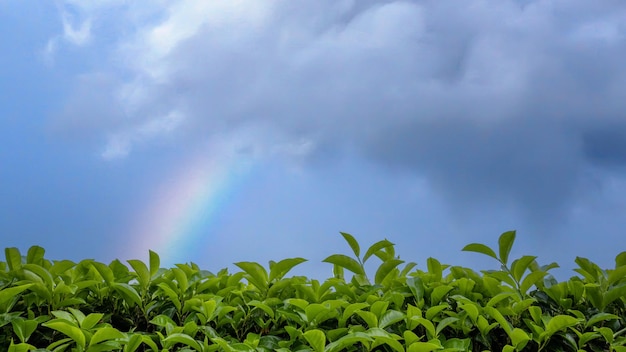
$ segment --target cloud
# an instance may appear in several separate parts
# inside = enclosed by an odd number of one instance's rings
[[[212,2],[190,0],[166,5],[154,16],[134,16],[134,8],[119,6],[123,19],[143,19],[127,26],[132,36],[120,36],[114,54],[116,65],[109,73],[119,83],[109,87],[114,93],[108,105],[120,108],[93,115],[104,134],[111,136],[102,157],[126,157],[134,145],[176,134],[186,143],[200,143],[217,135],[242,136],[255,150],[277,150],[293,144],[301,157],[327,157],[348,149],[380,164],[426,177],[434,188],[454,203],[480,202],[509,205],[530,215],[567,213],[568,205],[589,193],[590,185],[602,184],[602,174],[619,172],[606,166],[626,163],[623,139],[626,127],[620,120],[626,104],[622,96],[626,81],[626,69],[620,61],[626,53],[626,4],[577,1],[450,1],[428,2],[406,1],[325,1],[296,5],[286,1],[246,1]],[[185,118],[164,123],[168,128],[154,127],[154,133],[145,132],[173,111]],[[71,99],[66,110],[71,111],[85,102]],[[276,138],[283,147],[271,149]]]

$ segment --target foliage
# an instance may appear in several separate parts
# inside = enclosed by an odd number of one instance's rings
[[[468,268],[446,265],[428,257],[426,270],[415,270],[416,263],[405,263],[396,256],[393,243],[383,240],[373,244],[362,255],[359,243],[351,234],[341,233],[352,251],[352,255],[334,254],[323,260],[333,266],[334,276],[322,282],[302,276],[286,277],[292,268],[304,262],[304,258],[288,258],[265,266],[252,262],[234,263],[241,270],[232,274],[225,268],[214,274],[193,264],[178,264],[168,269],[161,268],[158,255],[150,250],[148,263],[130,259],[127,265],[118,260],[105,264],[90,259],[75,263],[67,260],[53,261],[44,258],[44,248],[33,246],[24,257],[15,247],[5,249],[6,262],[0,262],[0,351],[121,351],[125,352],[144,351],[409,351],[626,351],[626,251],[617,256],[614,269],[603,270],[588,259],[576,258],[578,276],[559,283],[549,272],[556,264],[540,266],[533,255],[508,260],[515,238],[515,231],[501,234],[495,250],[483,244],[472,243],[462,249],[491,257],[501,265],[501,270],[476,272]],[[381,261],[371,281],[363,265],[373,258]],[[348,282],[345,271],[352,273]]]

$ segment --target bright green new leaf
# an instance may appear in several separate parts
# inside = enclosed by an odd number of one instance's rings
[[[178,343],[186,345],[192,348],[196,351],[203,351],[202,346],[198,342],[188,335],[181,333],[172,333],[166,337],[163,341],[164,345],[169,348]]]
[[[345,350],[347,347],[352,346],[358,343],[362,343],[367,347],[372,340],[366,333],[360,332],[355,332],[344,336],[338,340],[328,344],[324,350],[326,352],[335,352]]]
[[[371,256],[375,254],[379,251],[385,248],[389,247],[393,247],[394,245],[393,243],[385,239],[380,241],[379,241],[370,246],[366,252],[366,253],[363,258],[363,263],[365,263]]]
[[[13,299],[19,294],[25,290],[31,288],[34,284],[30,283],[32,284],[26,284],[18,286],[11,287],[0,290],[0,306],[3,306],[8,302]]]
[[[548,338],[557,332],[568,327],[574,326],[579,323],[579,319],[566,315],[558,315],[551,318],[546,327],[544,334],[542,334],[544,338],[546,337]]]
[[[543,279],[543,278],[548,274],[542,271],[536,271],[527,275],[523,280],[520,285],[520,290],[522,294],[527,294],[529,289],[534,285],[535,285]]]
[[[150,275],[153,279],[158,272],[160,268],[160,260],[159,255],[155,252],[151,250],[149,250],[149,255]]]
[[[19,318],[20,319],[15,319],[11,321],[13,328],[14,333],[16,334],[22,343],[27,342],[30,337],[37,327],[39,323],[35,320],[30,320]]]
[[[308,331],[304,332],[304,337],[315,352],[323,352],[325,347],[326,338],[324,332],[318,329],[313,329]]]
[[[462,251],[466,251],[479,253],[487,255],[497,260],[498,260],[498,258],[493,250],[487,246],[483,244],[477,243],[473,243],[465,246],[462,250]]]
[[[49,321],[42,324],[44,326],[58,331],[64,334],[72,339],[81,350],[84,350],[86,343],[86,338],[84,334],[81,329],[77,327],[70,324],[66,321],[62,319],[54,319]]]
[[[345,255],[339,254],[335,254],[330,256],[323,260],[323,262],[334,264],[344,268],[358,275],[365,275],[365,272],[361,264],[352,258]]]
[[[439,341],[437,340],[433,340],[438,342],[439,343],[431,342],[415,342],[408,347],[407,352],[428,352],[443,349],[443,347]]]
[[[112,269],[108,266],[103,263],[92,261],[90,263],[102,277],[106,283],[110,285],[112,283],[116,280],[115,279]]]
[[[112,288],[122,295],[127,303],[132,306],[133,305],[142,306],[142,300],[140,296],[134,288],[128,284],[124,283],[113,283]]]
[[[392,259],[384,262],[380,265],[376,272],[375,277],[375,283],[377,284],[381,284],[387,277],[396,267],[405,262],[402,260],[396,259]]]
[[[262,291],[267,290],[269,280],[267,272],[265,268],[261,265],[255,262],[239,262],[234,264],[242,269],[248,276],[247,277],[248,281],[253,285]]]
[[[419,277],[413,276],[406,279],[406,283],[410,290],[413,294],[416,302],[418,302],[422,300],[424,296],[424,285],[422,279]]]
[[[343,232],[340,232],[340,233],[348,243],[356,257],[360,259],[360,247],[358,242],[351,234]]]
[[[137,280],[142,288],[145,289],[148,287],[151,277],[150,272],[146,264],[139,260],[133,259],[127,261],[131,266],[135,272],[137,276]]]
[[[101,313],[91,313],[85,317],[84,318],[80,324],[81,329],[90,330],[92,329],[101,322],[105,314]]]
[[[611,320],[620,319],[620,317],[616,315],[602,312],[596,314],[589,318],[585,324],[585,328],[588,328],[594,325],[599,322],[604,321]]]
[[[519,282],[523,276],[526,271],[537,257],[535,256],[531,256],[525,255],[520,258],[513,261],[511,265],[511,271],[515,280]]]
[[[14,344],[13,340],[12,339],[9,347],[8,352],[26,352],[33,351],[37,348],[35,346],[25,343]]]
[[[356,311],[356,314],[360,316],[365,322],[367,324],[368,328],[371,328],[378,327],[378,319],[374,313],[366,311],[364,311],[358,310],[360,311]]]
[[[459,319],[456,317],[449,317],[442,319],[437,325],[435,332],[435,336],[439,336],[442,330],[448,326],[458,321]]]
[[[404,320],[407,316],[405,314],[399,311],[395,310],[387,310],[380,318],[378,325],[379,328],[384,329],[391,325]]]
[[[308,260],[299,257],[298,257],[299,258],[290,258],[282,260],[276,263],[271,267],[269,275],[269,282],[273,282],[273,281],[282,279],[292,268]]]
[[[602,300],[602,305],[600,308],[602,311],[603,309],[614,301],[622,297],[626,297],[626,282],[624,282],[614,287],[609,289],[604,296]]]
[[[523,330],[518,328],[514,328],[509,335],[513,344],[516,348],[516,350],[522,350],[531,339],[531,337]]]
[[[104,327],[96,330],[96,331],[91,338],[90,343],[89,341],[89,346],[93,346],[100,343],[100,342],[107,341],[115,339],[123,339],[126,335],[116,329],[112,327]]]
[[[5,248],[5,254],[6,262],[8,266],[10,271],[16,270],[20,268],[22,263],[21,255],[19,249],[15,247],[8,247],[10,248]]]
[[[43,264],[45,252],[45,249],[39,246],[31,246],[28,251],[27,254],[26,259],[26,263],[30,264],[41,265]]]
[[[499,253],[501,262],[506,265],[507,264],[509,255],[516,236],[516,231],[509,231],[503,233],[499,238],[498,242],[499,244]]]

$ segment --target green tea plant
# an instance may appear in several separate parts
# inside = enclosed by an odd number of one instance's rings
[[[162,269],[158,254],[150,250],[148,264],[139,260],[115,261],[107,264],[88,259],[77,262],[46,259],[44,249],[34,245],[23,256],[17,248],[5,248],[5,261],[0,262],[0,350],[13,352],[32,351],[84,352],[115,351],[129,352],[142,351],[312,351],[316,352],[363,351],[427,352],[432,351],[626,351],[626,251],[615,257],[615,268],[603,269],[586,258],[576,257],[576,275],[566,281],[558,281],[549,273],[557,264],[539,265],[535,256],[525,255],[512,261],[509,257],[516,235],[512,230],[499,236],[497,249],[478,243],[467,244],[462,250],[489,256],[498,262],[500,270],[475,271],[465,267],[443,264],[434,258],[426,258],[426,268],[418,269],[416,262],[404,262],[395,254],[395,244],[385,239],[372,244],[362,253],[360,244],[351,234],[340,232],[352,254],[333,254],[322,260],[333,267],[333,276],[322,281],[301,276],[288,276],[289,272],[307,259],[297,257],[269,262],[267,267],[255,262],[235,262],[238,271],[231,273],[227,268],[214,273],[190,263]],[[372,257],[379,261],[371,277],[365,267],[373,264]]]

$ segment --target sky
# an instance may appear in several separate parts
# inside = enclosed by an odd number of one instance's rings
[[[425,270],[428,257],[478,270],[499,268],[494,260],[460,250],[474,241],[495,246],[502,231],[517,230],[512,256],[537,255],[539,264],[560,263],[555,275],[572,276],[576,255],[589,258],[604,268],[613,268],[615,256],[626,249],[626,64],[626,2],[619,0],[323,0],[294,2],[289,0],[181,0],[177,1],[71,0],[41,1],[0,0],[0,244],[25,251],[32,245],[43,246],[49,259],[146,260],[149,248],[160,254],[163,266],[191,262],[213,272],[239,261],[268,261],[300,256],[309,260],[293,272],[325,278],[332,275],[332,265],[320,262],[333,253],[351,254],[339,231],[352,233],[364,248],[385,238],[396,244],[397,255]]]

